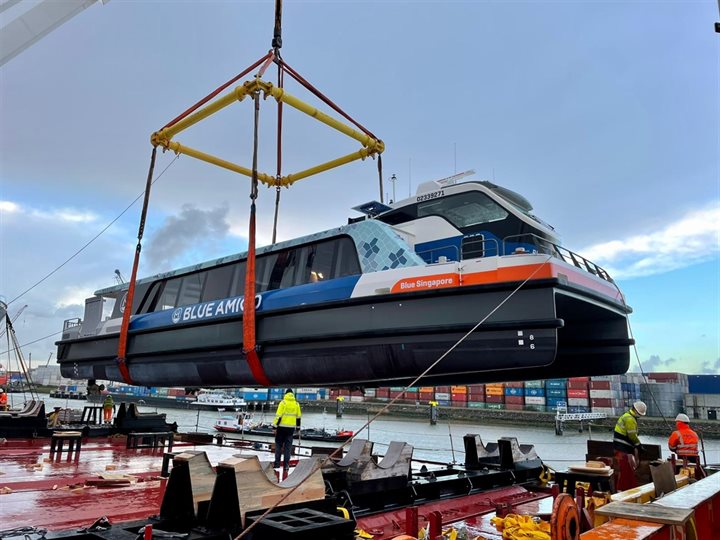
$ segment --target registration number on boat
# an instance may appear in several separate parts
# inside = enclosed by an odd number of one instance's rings
[[[434,199],[440,197],[444,196],[444,190],[441,190],[437,191],[417,196],[417,202],[421,202]]]

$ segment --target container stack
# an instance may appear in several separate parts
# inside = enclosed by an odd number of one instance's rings
[[[592,412],[606,413],[610,416],[623,414],[625,411],[625,404],[623,400],[623,392],[622,388],[623,376],[619,375],[613,375],[611,376],[593,377],[590,383],[590,403]]]
[[[586,413],[591,412],[590,403],[590,377],[575,377],[573,378],[569,378],[567,384],[567,404],[569,413]]]
[[[451,386],[451,406],[464,408],[467,407],[467,386]]]
[[[505,409],[510,410],[523,410],[525,405],[524,388],[524,382],[509,382],[505,384],[504,392],[505,396]]]
[[[546,397],[545,380],[536,380],[534,381],[526,381],[524,384],[524,390],[525,410],[532,410],[542,412],[546,411]]]
[[[419,399],[422,404],[426,404],[431,401],[435,400],[435,387],[420,387],[418,393]]]
[[[486,398],[485,393],[485,385],[480,384],[478,385],[470,385],[467,387],[468,391],[468,397],[467,408],[485,408],[486,404],[485,403]]]
[[[439,386],[435,388],[435,400],[439,406],[449,406],[451,401],[451,386]]]
[[[243,392],[242,397],[247,402],[263,402],[269,400],[269,392],[268,388],[243,388]]]
[[[485,384],[485,396],[486,408],[491,409],[504,409],[505,406],[504,383]]]
[[[716,420],[720,419],[720,375],[689,375],[688,378],[689,387],[688,392],[685,396],[685,410],[691,419],[703,419]]]
[[[645,402],[648,407],[647,416],[662,416],[674,418],[678,413],[683,412],[684,406],[684,397],[688,390],[688,376],[680,373],[647,373],[648,383],[640,385],[640,391],[641,399]]]
[[[553,412],[557,410],[558,405],[567,405],[567,379],[548,379],[545,384],[546,398],[546,407],[548,412]]]

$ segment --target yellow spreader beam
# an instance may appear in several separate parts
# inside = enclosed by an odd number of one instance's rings
[[[265,98],[271,96],[276,100],[296,109],[361,143],[362,148],[355,152],[298,172],[278,177],[264,173],[258,173],[258,180],[269,186],[288,186],[301,179],[338,167],[356,160],[382,153],[384,149],[384,143],[335,119],[268,82],[256,78],[237,87],[229,93],[216,99],[173,125],[151,134],[151,143],[177,153],[186,155],[252,178],[252,170],[237,164],[189,147],[172,140],[174,136],[192,126],[238,101],[243,101],[246,97],[262,92]]]

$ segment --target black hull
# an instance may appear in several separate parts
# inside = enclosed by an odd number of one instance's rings
[[[272,384],[280,386],[381,386],[406,384],[423,372],[508,296],[514,285],[508,284],[419,293],[379,296],[258,314],[257,330],[263,367]],[[626,317],[628,309],[585,291],[549,279],[521,289],[423,378],[425,385],[461,384],[624,373],[629,365],[629,340]],[[150,386],[229,386],[256,385],[242,352],[242,318],[188,326],[169,327],[130,333],[127,359],[134,384]],[[58,342],[58,360],[64,377],[123,381],[115,361],[118,338],[118,334]]]

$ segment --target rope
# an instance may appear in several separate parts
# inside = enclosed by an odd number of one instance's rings
[[[282,131],[283,109],[283,102],[278,100],[277,136],[276,177],[277,181],[276,190],[275,207],[272,238],[272,244],[276,244],[277,232],[277,226],[279,211],[279,207],[281,192],[280,179],[282,175]],[[282,59],[279,54],[279,48],[275,53],[278,63],[278,87],[282,89],[284,86],[284,75]]]
[[[313,474],[333,458],[355,439],[358,433],[369,427],[373,422],[388,410],[390,406],[405,395],[409,388],[414,386],[472,334],[509,300],[550,261],[553,255],[548,255],[546,259],[523,281],[472,328],[427,368],[411,382],[394,398],[388,402],[351,437],[323,460],[316,463],[308,475],[305,481],[299,483],[291,489],[281,498],[256,519],[251,525],[233,539],[240,540],[244,537],[259,523],[294,493]]]
[[[153,146],[147,179],[138,232],[138,241],[136,247],[132,271],[127,294],[126,294],[121,327],[118,344],[118,354],[116,360],[119,370],[124,382],[128,384],[134,384],[130,375],[126,359],[127,342],[130,318],[132,311],[140,253],[142,248],[142,241],[149,202],[151,188],[155,163],[157,154],[157,147]]]

